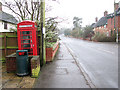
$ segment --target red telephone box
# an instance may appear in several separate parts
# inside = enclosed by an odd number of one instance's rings
[[[37,32],[36,34],[37,28],[37,24],[35,22],[31,21],[24,21],[17,24],[17,26],[18,41],[18,49],[21,50],[28,50],[28,54],[31,55],[37,55]]]

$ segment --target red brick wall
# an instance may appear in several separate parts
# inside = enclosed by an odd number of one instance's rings
[[[104,33],[108,31],[108,27],[107,24],[105,29],[104,26],[103,26],[96,28],[95,29],[95,33],[100,32],[100,33]]]
[[[118,18],[118,29],[120,33],[120,15]]]
[[[53,48],[46,48],[46,61],[52,61],[59,47],[59,43],[58,42],[56,43],[57,45],[53,51]]]
[[[111,28],[113,32],[114,30],[114,17],[109,19],[108,20],[108,29],[111,30]],[[120,31],[120,16],[116,16],[115,19],[115,27],[119,29]]]
[[[111,29],[114,34],[114,18],[115,17],[111,18],[108,19],[106,28],[103,27],[105,26],[101,26],[101,28],[95,28],[95,33],[98,32],[107,34],[105,33],[108,32],[109,32],[109,36],[111,36]],[[115,19],[115,27],[118,28],[118,29],[120,33],[120,16],[116,16]]]

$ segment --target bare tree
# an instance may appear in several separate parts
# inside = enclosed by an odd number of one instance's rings
[[[20,21],[26,20],[30,20],[35,21],[39,23],[41,22],[39,22],[40,20],[40,12],[41,0],[13,0],[13,2],[11,1],[9,2],[5,0],[3,1],[4,3],[3,5],[9,9],[15,14],[16,14]],[[46,20],[46,24],[47,30],[51,30],[52,31],[56,30],[58,23],[60,23],[65,20],[61,19],[61,21],[57,21],[58,17],[47,17]],[[47,6],[46,10],[44,11],[49,12],[52,10],[51,6],[47,4],[46,6]],[[60,2],[57,0],[47,0],[49,1],[48,3],[52,2],[53,1],[57,2],[58,3]]]
[[[11,10],[14,14],[16,14],[19,19],[19,20],[23,21],[21,20],[27,20],[25,19],[29,20],[28,19],[33,21],[37,21],[40,20],[40,6],[41,2],[40,4],[41,0],[16,0],[10,1],[8,2],[7,0],[3,0],[4,4],[2,5],[4,6]],[[46,6],[47,6],[46,10],[44,11],[48,12],[51,11],[52,8],[50,7],[53,7],[47,4]],[[54,1],[58,3],[60,2],[57,0],[47,0],[50,1]]]
[[[37,1],[31,0],[13,0],[15,1],[11,2],[4,1],[4,4],[3,5],[8,8],[15,14],[17,15],[20,20],[24,20],[28,19],[33,21],[34,19],[35,21],[40,19],[40,1],[38,0]]]

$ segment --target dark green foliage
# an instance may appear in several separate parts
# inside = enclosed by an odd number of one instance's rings
[[[73,21],[74,28],[81,28],[82,18],[76,17],[75,18],[74,16]]]
[[[115,35],[110,36],[112,37],[107,37],[105,34],[97,33],[93,36],[95,37],[92,37],[92,41],[93,40],[101,42],[115,42]]]
[[[89,37],[90,38],[94,35],[93,28],[91,26],[87,26],[84,28],[83,37],[84,39]]]
[[[51,19],[47,20],[46,29],[46,33],[45,31],[46,35],[46,39],[45,37],[46,44],[46,47],[52,47],[55,42],[57,42],[58,38],[58,33],[57,22],[54,20],[57,18],[49,18]]]
[[[56,42],[46,42],[46,47],[49,48],[53,47]]]
[[[76,38],[80,37],[79,36],[79,34],[78,30],[72,30],[71,33],[72,36]]]

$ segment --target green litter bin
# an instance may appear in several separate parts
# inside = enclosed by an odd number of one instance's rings
[[[28,50],[17,50],[16,53],[16,74],[19,76],[24,76],[29,74],[29,65],[28,54]]]

